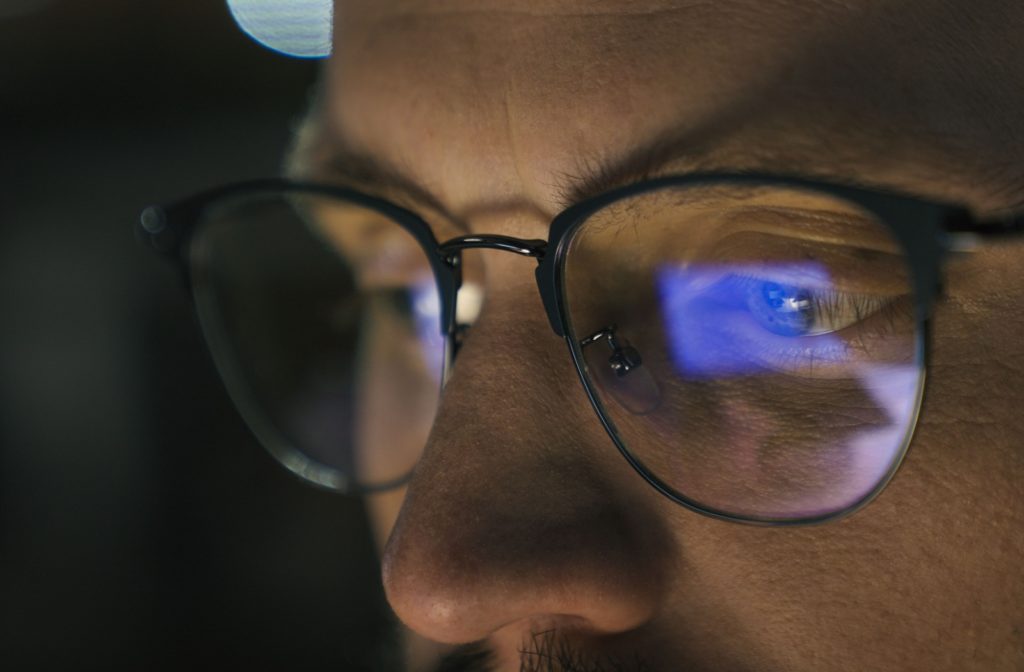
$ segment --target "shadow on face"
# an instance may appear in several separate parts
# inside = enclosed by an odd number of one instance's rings
[[[455,644],[487,639],[501,665],[515,666],[519,642],[541,628],[564,630],[579,649],[646,661],[655,669],[1013,669],[1021,664],[1024,583],[1016,578],[1024,503],[1014,481],[1023,467],[1016,447],[1024,429],[1011,401],[1022,399],[1020,355],[1011,352],[1024,301],[1013,252],[985,249],[952,265],[935,319],[931,386],[913,448],[901,474],[876,503],[841,523],[803,529],[760,529],[704,519],[673,504],[643,482],[616,452],[581,391],[564,345],[552,334],[532,284],[532,261],[480,253],[485,304],[451,373],[431,433],[407,491],[377,505],[386,590],[397,615],[422,638]],[[346,4],[337,11],[334,55],[327,67],[320,142],[311,156],[313,175],[345,182],[423,211],[441,238],[459,230],[545,238],[550,218],[572,201],[646,176],[699,170],[759,170],[897,190],[990,211],[1018,206],[1022,171],[1019,120],[1024,64],[1011,47],[1024,15],[1014,3],[986,3],[984,10],[926,1],[895,7],[783,3],[466,3]],[[811,453],[826,437],[893,421],[868,384],[834,376],[790,388],[792,373],[751,383],[663,385],[676,418],[662,427],[702,460],[685,478],[725,498],[726,473],[744,470],[721,447],[749,443],[760,467],[775,468],[783,444]],[[833,274],[879,288],[900,278],[879,248],[854,260],[835,251],[863,245],[863,233],[819,222],[805,227],[803,236],[833,236]],[[839,454],[820,462],[815,480],[794,471],[790,488],[838,491]],[[760,237],[745,242],[763,259],[773,247],[806,262],[807,246]],[[886,354],[885,362],[907,361],[914,350],[903,345]],[[692,238],[683,257],[703,244]],[[679,364],[664,344],[664,361]]]

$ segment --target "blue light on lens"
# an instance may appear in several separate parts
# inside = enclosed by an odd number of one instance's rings
[[[808,365],[845,362],[847,351],[841,339],[815,330],[815,293],[826,294],[832,290],[828,272],[821,265],[802,263],[767,266],[763,264],[747,266],[741,264],[721,265],[716,264],[660,267],[656,281],[670,356],[677,370],[684,375],[695,377],[739,376],[784,368],[799,369]]]
[[[441,329],[440,316],[441,305],[436,282],[431,276],[410,287],[413,317],[425,364],[438,383],[441,381],[444,364],[445,342]]]
[[[747,299],[752,313],[757,316],[765,327],[774,333],[786,336],[797,336],[806,334],[813,324],[814,314],[813,300],[809,292],[804,288],[763,281],[754,283],[752,295]]]
[[[330,55],[332,42],[333,0],[227,0],[230,12],[241,29],[258,43],[270,49],[286,55],[301,58],[322,58]]]

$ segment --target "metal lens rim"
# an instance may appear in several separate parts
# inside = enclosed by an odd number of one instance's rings
[[[591,218],[611,205],[655,191],[713,184],[760,184],[806,190],[851,202],[872,213],[888,227],[904,252],[910,272],[916,274],[912,255],[907,248],[907,238],[898,234],[890,218],[873,205],[852,197],[859,189],[819,185],[811,181],[751,175],[702,175],[689,179],[668,179],[650,182],[642,189],[624,189],[590,204],[570,220],[563,221],[553,269],[561,322],[565,338],[578,375],[590,402],[606,431],[623,457],[650,485],[672,501],[697,513],[725,521],[764,526],[805,526],[834,521],[853,514],[874,500],[895,477],[912,443],[926,392],[928,349],[930,341],[930,323],[920,297],[915,295],[915,365],[918,370],[917,384],[910,417],[901,442],[883,478],[867,493],[851,504],[841,509],[814,516],[790,517],[764,517],[733,513],[727,510],[705,505],[677,490],[655,474],[629,449],[607,411],[594,384],[585,372],[587,365],[576,333],[569,316],[569,302],[565,284],[566,274],[565,269],[573,240]],[[911,287],[915,294],[920,293],[920,282],[912,274]]]
[[[188,270],[197,321],[212,360],[233,404],[249,429],[268,453],[290,472],[304,481],[331,491],[351,495],[368,494],[390,490],[405,484],[411,477],[414,465],[398,477],[381,483],[363,484],[342,471],[311,458],[280,432],[254,396],[242,372],[244,368],[238,360],[222,318],[223,313],[218,306],[218,294],[209,278],[212,266],[208,233],[217,227],[211,223],[211,213],[243,203],[276,198],[302,191],[269,191],[225,196],[205,208],[200,218],[202,224],[188,240]],[[371,206],[332,194],[310,191],[305,195],[331,199],[375,210]],[[443,291],[444,283],[440,281],[436,264],[432,265],[439,293]],[[414,235],[416,242],[423,246],[421,237]],[[425,257],[432,258],[428,250],[424,250]],[[391,222],[396,219],[382,212]],[[446,361],[449,348],[446,337]],[[407,227],[396,221],[397,226]]]

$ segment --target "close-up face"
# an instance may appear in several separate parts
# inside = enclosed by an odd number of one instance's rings
[[[374,318],[354,413],[355,441],[376,451],[355,468],[377,484],[413,471],[404,486],[368,497],[388,602],[406,628],[409,668],[487,669],[616,670],[1012,670],[1024,668],[1024,488],[1023,415],[1024,243],[987,239],[943,258],[940,289],[921,299],[918,224],[852,194],[881,193],[963,206],[978,218],[1006,215],[1024,207],[1024,62],[1019,49],[1024,13],[1017,2],[623,2],[450,0],[336,3],[334,47],[296,163],[302,176],[380,197],[420,215],[438,242],[472,234],[548,240],[553,218],[580,201],[666,175],[758,173],[838,186],[839,191],[779,184],[684,183],[622,198],[599,209],[571,236],[560,277],[568,349],[538,291],[537,259],[496,249],[462,250],[458,357],[423,358],[386,301],[364,307]],[[415,239],[377,232],[372,217],[353,227],[312,208],[326,240],[355,259],[355,283],[375,289],[434,285]],[[637,371],[607,369],[606,354],[631,368],[631,352],[644,359]],[[759,522],[818,521],[810,525],[751,525],[730,518]],[[359,264],[361,253],[392,265]]]

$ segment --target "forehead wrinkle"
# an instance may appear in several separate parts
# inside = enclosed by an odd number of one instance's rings
[[[443,197],[440,188],[449,184],[448,175],[461,179],[465,170],[478,175],[476,182],[491,181],[465,209],[480,210],[490,198],[506,202],[528,188],[527,196],[550,212],[553,200],[550,193],[536,193],[550,186],[551,177],[591,149],[588,145],[614,140],[618,144],[645,133],[667,115],[664,92],[641,90],[654,75],[643,63],[665,61],[649,52],[665,55],[673,41],[663,21],[656,21],[659,37],[645,46],[642,38],[650,21],[609,24],[608,29],[598,27],[542,25],[530,30],[487,16],[491,23],[482,31],[467,31],[467,25],[442,21],[455,32],[443,33],[437,25],[412,34],[423,53],[432,53],[432,59],[405,62],[405,73],[410,64],[425,63],[427,80],[418,77],[421,87],[437,78],[437,99],[423,110],[430,116],[416,122],[414,116],[417,110],[403,101],[404,114],[420,126],[418,139],[428,130],[445,151],[426,162],[410,153],[409,142],[418,143],[417,135],[403,131],[402,141],[378,123],[368,129],[357,111],[355,134],[393,157],[404,153],[410,166],[420,164],[420,182],[431,179],[437,184],[436,196]],[[349,53],[353,44],[375,42],[373,57],[385,59],[387,73],[402,65],[391,43],[404,55],[404,37],[386,44],[364,33],[406,35],[418,17],[400,20],[389,11],[375,26],[349,42]],[[474,90],[472,73],[481,73],[481,49],[503,72],[504,83],[485,76],[476,76],[481,85]],[[486,134],[477,143],[464,141],[477,130],[504,135],[506,147],[489,156]],[[538,129],[549,136],[538,143],[526,140]],[[678,12],[703,6],[687,2],[673,7]],[[648,120],[630,129],[629,114]],[[454,67],[438,80],[438,67],[450,63]],[[616,152],[622,148],[602,146],[600,154]],[[439,113],[437,103],[459,106]],[[553,125],[565,121],[556,135],[549,133]],[[606,139],[607,126],[607,120],[616,131]],[[455,157],[470,162],[453,165]],[[580,109],[589,110],[591,116],[578,114]],[[429,96],[429,91],[423,90],[414,96]]]
[[[1020,199],[1019,161],[983,154],[990,118],[982,114],[977,124],[966,123],[963,114],[944,113],[953,91],[979,67],[951,67],[933,82],[930,74],[911,79],[918,105],[892,106],[889,101],[900,98],[898,77],[888,84],[871,69],[892,59],[892,36],[870,45],[829,31],[810,42],[814,54],[829,45],[835,56],[834,68],[815,57],[790,64],[770,77],[758,73],[764,84],[754,87],[742,86],[741,100],[722,99],[733,108],[722,110],[722,100],[713,107],[713,122],[682,107],[678,112],[679,128],[657,131],[651,123],[618,126],[593,134],[593,118],[580,125],[571,113],[564,119],[570,124],[556,139],[562,142],[539,147],[527,146],[538,116],[560,111],[543,94],[544,86],[558,85],[574,65],[555,62],[545,71],[543,57],[509,48],[518,28],[511,26],[498,44],[484,36],[481,43],[468,43],[478,57],[488,49],[508,50],[498,58],[504,82],[492,81],[476,56],[460,66],[473,71],[481,91],[491,86],[491,107],[480,107],[481,95],[456,117],[472,124],[493,123],[492,133],[503,135],[507,151],[497,153],[483,142],[467,142],[426,161],[406,144],[390,143],[393,162],[408,166],[406,173],[442,202],[445,186],[469,173],[491,173],[475,179],[491,182],[459,211],[478,212],[497,202],[505,208],[512,199],[527,199],[549,214],[592,193],[665,170],[678,173],[699,170],[756,170],[892,188],[934,197],[973,196],[975,200]],[[572,58],[596,54],[591,43],[560,55]],[[931,51],[918,44],[902,57],[919,61]],[[771,99],[760,95],[777,83],[787,94]],[[623,90],[612,88],[600,101],[627,96]],[[986,105],[980,97],[968,106],[975,112]],[[871,87],[855,86],[868,71]],[[508,174],[492,169],[495,161],[505,163]],[[471,14],[495,14],[485,8],[473,7]],[[636,58],[646,53],[639,47],[625,56]],[[603,107],[598,120],[614,120]],[[675,6],[674,11],[700,6],[687,3]],[[448,119],[443,117],[431,121],[442,128]],[[518,105],[527,116],[517,118],[514,108]],[[472,137],[475,126],[459,130]],[[923,109],[930,119],[914,117]],[[575,74],[585,88],[588,78]]]
[[[850,150],[856,143],[835,142],[836,138],[806,138],[807,142],[773,149],[766,147],[752,153],[748,147],[715,146],[693,140],[691,129],[674,129],[621,156],[599,155],[574,157],[575,170],[553,174],[547,184],[557,195],[558,210],[626,184],[664,175],[703,172],[762,172],[835,181],[867,188],[902,190],[942,199],[941,189],[927,188],[927,184],[949,182],[953,177],[947,167],[927,161],[916,166],[918,174],[903,181],[871,180],[872,156],[882,150]],[[407,171],[391,165],[384,158],[356,152],[335,132],[320,145],[330,149],[326,153],[300,152],[293,160],[295,176],[343,183],[377,192],[393,193],[438,212],[449,221],[468,229],[467,221],[487,215],[526,210],[541,215],[548,213],[534,203],[495,202],[453,213],[433,191]],[[994,210],[1016,210],[1024,208],[1024,185],[1018,164],[996,161],[974,177],[983,187],[978,191]],[[829,145],[829,162],[823,162],[819,153],[822,143]],[[513,160],[520,182],[525,183],[517,155]],[[510,139],[515,137],[511,119],[506,119],[506,128]],[[314,125],[314,113],[304,126]],[[955,138],[945,135],[946,145]],[[922,141],[929,140],[926,132],[921,134]],[[837,170],[833,164],[837,160],[842,167]]]
[[[469,203],[450,187],[461,184],[468,174],[480,183],[482,200],[500,202],[504,208],[520,197],[524,161],[516,151],[520,145],[511,109],[514,92],[506,73],[514,41],[506,31],[478,30],[476,25],[388,11],[347,44],[347,53],[354,56],[346,77],[361,86],[359,93],[370,104],[341,103],[334,130],[351,147],[359,147],[362,154],[378,156],[381,162],[400,169],[400,173],[432,194],[435,201],[447,204],[450,216],[455,210],[475,210],[478,203]]]

